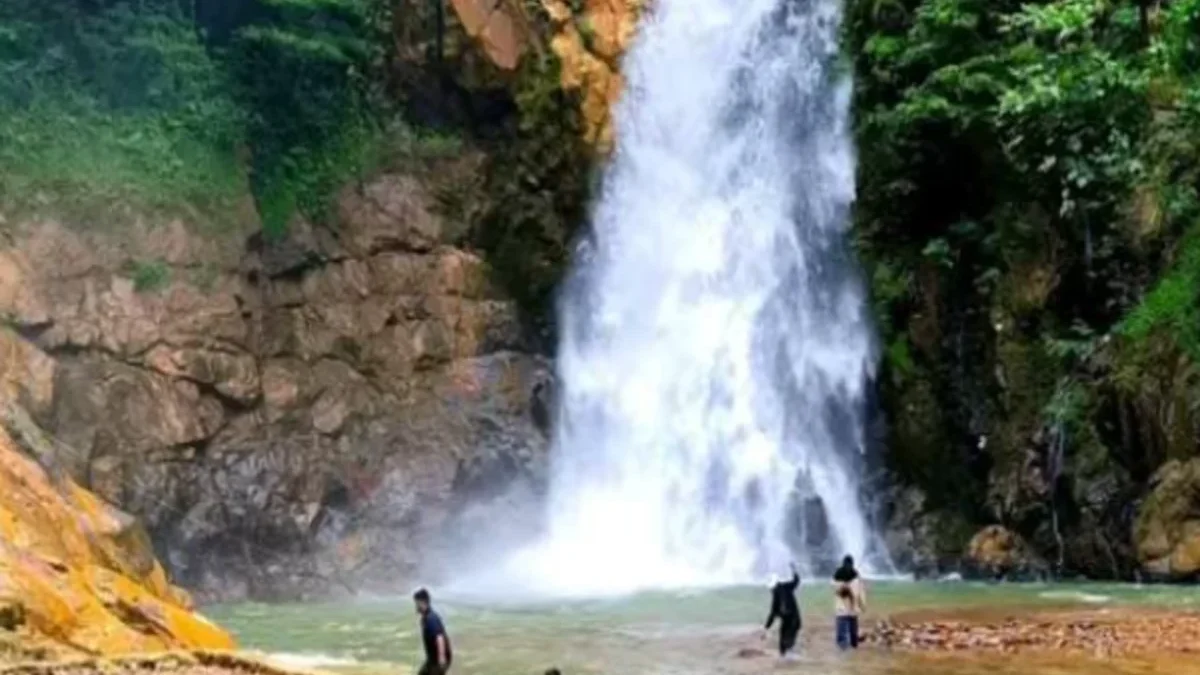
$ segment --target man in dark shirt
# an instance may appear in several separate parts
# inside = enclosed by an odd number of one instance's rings
[[[418,675],[443,675],[448,672],[452,661],[452,652],[449,638],[438,614],[432,610],[430,596],[427,590],[423,588],[415,592],[413,597],[420,620],[425,661]]]
[[[795,594],[799,584],[800,580],[794,564],[791,566],[792,580],[784,582],[777,582],[772,585],[772,601],[770,613],[765,625],[766,630],[770,629],[776,618],[780,618],[779,650],[781,658],[789,655],[795,646],[798,634],[801,628],[801,617]]]

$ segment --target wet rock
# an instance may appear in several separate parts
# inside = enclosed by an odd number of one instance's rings
[[[579,12],[572,8],[572,4],[562,0],[542,0],[556,25],[556,34],[549,44],[561,62],[561,84],[564,89],[582,93],[581,110],[585,125],[585,138],[601,152],[609,152],[613,144],[612,107],[619,98],[624,86],[624,79],[619,70],[620,58],[630,43],[644,4],[641,0],[623,0],[615,3],[605,0],[587,0]]]
[[[994,525],[980,530],[968,544],[964,560],[964,571],[967,576],[994,579],[1020,579],[1039,578],[1046,573],[1046,565],[1021,536],[1002,526]]]
[[[1193,579],[1200,573],[1200,458],[1186,461],[1173,460],[1164,465],[1151,480],[1149,493],[1139,508],[1133,534],[1138,560],[1144,572],[1154,578],[1175,581]]]
[[[898,568],[910,571],[918,578],[939,578],[946,574],[958,572],[969,541],[973,534],[973,528],[958,514],[929,508],[927,496],[920,489],[911,486],[893,488],[894,493],[889,501],[890,511],[885,518],[884,541],[893,562]]]

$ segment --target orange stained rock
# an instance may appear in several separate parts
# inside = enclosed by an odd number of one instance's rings
[[[564,89],[580,91],[582,96],[582,114],[585,125],[585,137],[601,154],[612,150],[614,138],[612,111],[624,88],[624,79],[620,71],[620,63],[633,37],[644,6],[644,0],[585,0],[582,13],[574,14],[565,0],[542,0],[555,25],[556,34],[551,38],[550,47],[561,61],[561,83]]]
[[[580,92],[585,139],[601,154],[610,152],[613,142],[612,108],[620,97],[624,84],[619,64],[635,32],[646,0],[584,0],[581,11],[573,10],[567,0],[540,0],[550,18],[552,34],[547,36],[550,47],[559,60],[562,88]],[[498,68],[511,71],[517,67],[530,42],[535,39],[529,19],[519,2],[490,0],[452,0],[452,4],[467,33]]]
[[[468,35],[481,47],[496,66],[504,70],[515,70],[529,40],[522,10],[518,4],[493,0],[450,0]]]
[[[65,477],[52,476],[42,466],[19,451],[6,431],[0,427],[0,629],[11,630],[29,644],[50,645],[63,654],[116,654],[183,649],[231,649],[235,643],[225,631],[192,612],[187,595],[170,585],[160,564],[154,557],[144,531],[132,520]]]

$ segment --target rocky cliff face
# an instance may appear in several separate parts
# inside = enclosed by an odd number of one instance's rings
[[[193,612],[188,594],[170,584],[161,564],[156,560],[144,530],[136,520],[104,503],[58,470],[53,446],[15,401],[14,392],[39,393],[25,387],[25,377],[42,364],[7,359],[0,363],[0,378],[5,386],[0,395],[0,660],[148,652],[172,649],[228,649],[234,646],[231,636]],[[0,330],[0,346],[8,357],[21,348],[12,333]]]
[[[566,91],[578,93],[584,140],[601,155],[611,152],[613,145],[613,108],[622,91],[624,81],[620,71],[620,62],[634,35],[638,21],[646,5],[645,0],[589,0],[568,2],[564,0],[540,0],[533,9],[518,1],[472,0],[453,0],[452,4],[466,34],[480,47],[492,64],[506,71],[515,71],[529,52],[543,59],[542,46],[546,43],[558,62],[561,88]],[[544,18],[549,26],[538,27],[538,18]]]
[[[407,174],[390,174],[344,192],[329,227],[297,222],[281,241],[228,233],[198,233],[183,222],[136,222],[116,231],[83,230],[41,220],[11,224],[0,253],[0,313],[21,338],[6,344],[6,353],[30,371],[23,403],[61,443],[60,461],[69,474],[107,500],[143,517],[156,544],[180,579],[209,597],[270,596],[323,592],[338,584],[357,588],[381,579],[391,583],[430,559],[426,533],[446,527],[462,503],[503,493],[519,478],[535,488],[546,445],[537,421],[543,418],[548,369],[528,349],[516,308],[491,286],[486,267],[477,255],[442,244],[448,226],[423,184]]]

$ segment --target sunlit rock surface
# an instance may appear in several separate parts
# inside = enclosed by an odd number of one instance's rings
[[[585,139],[601,154],[607,154],[613,147],[612,109],[622,91],[624,79],[620,71],[620,62],[633,37],[647,0],[585,0],[581,3],[562,0],[541,0],[541,6],[549,20],[549,31],[539,32],[528,10],[520,2],[488,0],[453,0],[452,4],[464,30],[498,68],[507,71],[516,69],[525,55],[544,42],[559,61],[561,85],[565,90],[579,93]]]
[[[22,656],[86,654],[114,654],[197,648],[228,649],[235,645],[230,635],[192,611],[189,595],[170,584],[161,564],[156,560],[145,532],[135,519],[113,508],[63,474],[39,462],[35,454],[21,449],[8,428],[21,435],[22,443],[49,453],[54,449],[11,401],[2,398],[4,423],[0,428],[0,637],[9,652]]]
[[[1185,462],[1174,460],[1164,465],[1151,480],[1151,491],[1140,507],[1134,531],[1134,538],[1137,548],[1138,559],[1144,571],[1156,579],[1177,581],[1195,579],[1200,573],[1200,460],[1192,459]]]
[[[572,11],[570,3],[560,0],[542,0],[557,30],[549,44],[560,60],[562,84],[565,89],[580,91],[586,138],[602,153],[610,151],[614,143],[612,109],[622,91],[624,79],[620,71],[620,62],[635,33],[646,0],[586,0],[582,5],[582,11]]]

